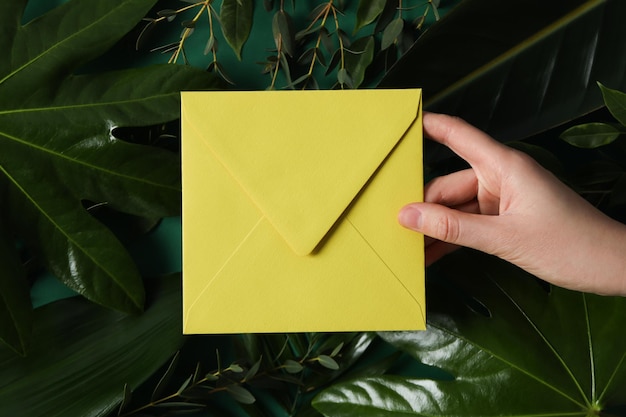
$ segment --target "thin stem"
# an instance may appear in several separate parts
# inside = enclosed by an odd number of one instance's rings
[[[190,35],[194,28],[184,28],[179,44],[175,52],[167,63],[176,63],[182,51],[184,55],[183,47],[186,40]],[[212,0],[207,0],[202,3],[198,3],[182,8],[178,13],[183,10],[187,10],[200,5],[200,9],[196,15],[192,20],[194,24],[198,21],[205,9],[209,8],[209,5]]]
[[[277,54],[277,59],[273,73],[271,82],[270,89],[275,89],[275,85],[277,77],[278,72],[280,67],[280,61],[282,50],[282,35],[280,34],[278,35]],[[281,8],[282,6],[282,1],[281,3]]]
[[[340,49],[340,68],[342,71],[345,67],[345,54],[343,41],[342,37],[339,32],[340,28],[339,24],[336,10],[333,8],[332,13],[333,11],[333,16],[335,24],[335,27],[336,31]],[[344,85],[342,84],[341,83],[341,87],[342,91],[344,89]]]
[[[315,64],[318,59],[317,55],[318,53],[319,47],[321,43],[322,36],[320,31],[317,38],[313,55],[309,69],[307,74],[311,78]],[[331,10],[334,12],[333,0],[329,0],[327,4],[320,13],[320,15],[323,14],[322,21],[320,25],[320,29],[324,28],[329,14]],[[319,19],[319,14],[314,21],[313,24]],[[306,86],[306,82],[303,86],[303,90]]]

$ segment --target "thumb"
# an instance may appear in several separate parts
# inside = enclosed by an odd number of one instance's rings
[[[468,247],[493,254],[496,249],[496,242],[501,240],[495,220],[497,216],[489,216],[464,212],[434,203],[413,203],[402,208],[398,217],[399,223],[405,227],[444,242]]]

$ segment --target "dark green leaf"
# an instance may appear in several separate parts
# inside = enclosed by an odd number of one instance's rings
[[[626,387],[626,338],[621,337],[626,315],[626,298],[584,294],[542,284],[535,278],[504,262],[482,254],[463,251],[456,253],[438,268],[439,279],[428,288],[429,297],[428,328],[427,332],[395,332],[380,334],[386,341],[407,352],[423,363],[441,368],[455,376],[455,380],[443,381],[419,380],[414,378],[389,376],[357,380],[333,387],[321,394],[315,401],[316,408],[328,416],[346,416],[350,413],[369,416],[391,413],[404,416],[503,415],[581,416],[602,415],[612,407],[623,406]]]
[[[256,362],[254,363],[252,367],[248,370],[244,378],[244,381],[248,381],[254,378],[258,372],[260,368],[262,362],[262,358],[261,358]]]
[[[177,11],[172,9],[164,9],[159,11],[158,10],[157,15],[160,17],[168,17],[175,16],[177,15]]]
[[[179,357],[180,352],[176,352],[169,365],[166,371],[158,382],[151,395],[151,400],[154,401],[158,399],[168,384],[176,370],[176,367],[178,363]]]
[[[240,403],[245,404],[253,404],[256,400],[252,393],[245,388],[239,385],[230,385],[226,387],[226,391],[230,394],[233,399]]]
[[[591,149],[610,144],[618,138],[621,132],[615,127],[609,124],[603,123],[589,123],[572,127],[563,132],[560,136],[561,139],[572,145],[577,147]]]
[[[623,92],[615,90],[608,88],[601,84],[600,83],[600,87],[603,97],[604,101],[608,109],[616,120],[620,122],[624,126],[626,126],[626,94]]]
[[[213,51],[216,50],[216,41],[215,37],[211,35],[208,39],[204,51],[204,55],[207,55]]]
[[[15,247],[14,241],[2,226],[0,217],[0,340],[20,355],[25,355],[30,344],[33,315],[28,285],[25,272],[19,259],[19,255]]]
[[[404,22],[402,18],[397,18],[392,21],[387,26],[383,32],[381,43],[381,49],[384,50],[393,44],[401,34],[404,27]]]
[[[303,370],[303,366],[300,363],[290,359],[288,359],[283,363],[283,367],[285,371],[291,374],[295,374],[300,372]]]
[[[329,356],[331,357],[335,357],[336,356],[340,353],[344,346],[344,342],[342,342],[336,346],[333,350]]]
[[[102,416],[113,410],[123,400],[125,383],[131,389],[136,388],[172,356],[182,343],[182,316],[180,274],[159,280],[151,280],[148,288],[149,302],[143,316],[130,316],[94,305],[79,297],[75,297],[55,302],[35,310],[32,346],[28,358],[20,358],[8,349],[0,347],[0,415],[11,416],[47,417],[55,415],[76,416]]]
[[[133,214],[155,218],[179,213],[180,200],[179,163],[177,155],[152,147],[127,143],[114,137],[116,127],[159,124],[179,117],[179,90],[186,88],[205,88],[212,84],[211,78],[199,70],[172,66],[159,66],[105,73],[71,74],[74,70],[106,51],[141,19],[154,4],[154,0],[130,0],[112,3],[105,0],[71,0],[23,26],[9,24],[12,58],[0,64],[0,187],[3,198],[3,208],[20,238],[24,240],[35,255],[40,256],[48,269],[68,286],[95,302],[128,312],[141,312],[144,294],[140,277],[132,259],[110,231],[85,211],[81,202],[105,203],[111,208]],[[5,3],[0,10],[1,16],[9,3]]]
[[[118,409],[118,416],[122,414],[122,413],[126,408],[129,404],[132,398],[132,392],[128,384],[124,384],[124,387],[122,400]]]
[[[282,50],[286,52],[288,55],[293,57],[295,49],[295,34],[292,20],[290,15],[282,10],[280,10],[273,16],[272,29],[275,43],[278,49],[279,45],[282,45]]]
[[[620,53],[626,41],[626,27],[620,17],[626,15],[626,2],[615,0],[575,0],[564,2],[546,2],[539,0],[510,0],[504,8],[500,0],[465,0],[429,29],[383,78],[380,87],[422,87],[427,110],[455,114],[465,119],[501,140],[518,140],[575,118],[602,106],[602,98],[595,84],[596,80],[621,90],[626,89],[626,54]]]
[[[231,364],[229,367],[230,370],[235,373],[241,373],[243,372],[243,368],[240,365],[236,364]]]
[[[331,370],[338,370],[339,366],[337,362],[331,357],[327,355],[319,355],[317,358],[318,363],[324,367]]]
[[[356,20],[354,32],[356,33],[358,30],[374,21],[382,12],[387,2],[384,0],[360,0],[356,13]]]
[[[343,86],[344,85],[350,88],[353,88],[353,83],[352,79],[345,68],[342,68],[338,70],[337,75],[337,79],[339,83]]]
[[[225,38],[239,59],[241,60],[241,52],[244,44],[249,36],[252,25],[254,4],[253,0],[223,0],[220,12],[220,21],[222,26],[222,30]]]
[[[358,39],[350,47],[359,53],[357,54],[348,53],[345,57],[345,66],[352,78],[354,88],[358,88],[363,81],[365,75],[365,71],[373,60],[375,43],[372,36]]]
[[[135,48],[136,50],[140,50],[147,40],[153,31],[157,24],[156,20],[152,19],[148,21],[148,22],[144,27],[137,38],[137,39],[135,43]]]
[[[177,391],[177,395],[181,395],[187,388],[191,382],[193,377],[193,375],[190,375],[181,385],[178,389]]]

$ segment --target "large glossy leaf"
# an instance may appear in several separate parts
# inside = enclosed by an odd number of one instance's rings
[[[203,71],[174,66],[157,66],[105,73],[84,73],[83,66],[103,53],[131,29],[147,12],[156,0],[71,0],[26,24],[20,23],[26,0],[2,2],[0,9],[0,46],[5,53],[5,59],[0,60],[0,194],[3,218],[12,229],[2,238],[10,245],[15,232],[45,264],[51,272],[71,288],[93,301],[126,312],[142,311],[144,299],[142,283],[133,261],[112,233],[83,209],[85,202],[106,204],[115,209],[141,216],[156,217],[178,213],[180,204],[179,159],[176,154],[160,149],[123,142],[115,137],[115,128],[162,123],[179,117],[179,90],[214,87],[214,79]],[[1,338],[20,350],[5,328],[21,327],[15,316],[3,313],[0,317]],[[20,299],[13,285],[1,285],[3,299]]]
[[[377,416],[381,415],[416,416],[566,416],[623,415],[626,411],[626,341],[623,332],[626,321],[626,298],[604,297],[548,287],[533,277],[501,261],[479,254],[458,253],[445,264],[441,264],[439,273],[450,282],[445,282],[441,277],[429,289],[430,300],[428,330],[424,332],[393,332],[380,335],[386,340],[426,364],[437,366],[450,373],[453,380],[439,381],[393,376],[357,380],[330,388],[316,399],[315,406],[327,416]]]
[[[622,18],[626,13],[626,2],[619,0],[563,0],[546,2],[539,0],[466,0],[423,35],[381,82],[382,87],[398,87],[419,86],[424,88],[425,109],[454,114],[462,117],[501,140],[517,140],[570,120],[602,106],[602,99],[595,82],[600,81],[613,88],[626,89],[626,28]]]
[[[30,296],[25,274],[19,259],[14,243],[6,238],[6,234],[1,233],[4,229],[0,223],[0,330],[1,339],[11,348],[21,355],[25,355],[30,339],[32,323],[32,310],[30,306]]]
[[[56,416],[105,416],[122,400],[125,384],[132,390],[152,374],[180,348],[182,342],[180,274],[151,281],[147,287],[148,301],[146,311],[140,316],[131,316],[103,308],[78,297],[58,301],[36,309],[32,349],[28,358],[19,358],[6,348],[0,348],[0,416],[11,416],[47,417]]]

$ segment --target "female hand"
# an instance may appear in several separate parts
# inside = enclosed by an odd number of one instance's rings
[[[399,214],[399,220],[402,225],[432,238],[426,240],[426,263],[430,264],[460,245],[469,247],[498,256],[553,284],[575,290],[605,294],[626,295],[626,226],[605,216],[528,156],[494,140],[486,134],[457,118],[438,114],[426,113],[423,120],[425,135],[447,146],[470,164],[471,168],[437,178],[425,186],[424,203],[413,203],[404,207]]]

